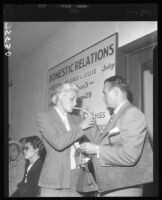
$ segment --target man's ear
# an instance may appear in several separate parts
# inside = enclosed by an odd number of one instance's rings
[[[119,93],[120,92],[118,87],[114,87],[113,89],[115,94],[118,95]]]

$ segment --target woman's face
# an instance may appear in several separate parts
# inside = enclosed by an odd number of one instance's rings
[[[38,149],[36,149],[38,148],[34,149],[30,142],[28,142],[24,144],[24,146],[23,150],[25,159],[29,160],[33,158],[34,156],[38,155]]]
[[[11,160],[13,161],[17,159],[19,155],[19,150],[17,144],[10,144],[9,149],[9,155]]]
[[[76,106],[76,102],[78,97],[78,93],[74,90],[69,90],[61,94],[60,99],[62,107],[62,109],[66,112],[72,113],[71,112],[73,111],[73,107]]]

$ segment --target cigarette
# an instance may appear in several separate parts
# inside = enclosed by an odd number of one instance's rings
[[[74,109],[81,110],[89,115],[91,114],[86,110],[82,108],[78,107],[73,107]]]
[[[82,108],[78,107],[72,107],[75,109],[82,110]]]

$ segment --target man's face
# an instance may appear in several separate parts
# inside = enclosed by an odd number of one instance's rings
[[[17,145],[15,144],[10,144],[9,149],[9,153],[10,159],[14,161],[15,160],[18,158],[19,154],[19,150]]]
[[[67,91],[61,95],[60,99],[62,103],[62,108],[63,108],[65,112],[67,112],[71,113],[73,111],[73,107],[76,106],[76,101],[78,97],[78,95],[76,91],[74,90],[69,90]]]
[[[111,87],[111,83],[107,82],[104,84],[103,93],[104,97],[103,98],[105,103],[107,107],[107,108],[111,108],[115,109],[116,107],[116,99],[117,97],[115,92],[115,88]]]

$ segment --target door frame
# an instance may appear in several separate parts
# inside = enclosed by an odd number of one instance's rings
[[[140,53],[139,52],[149,48],[151,48],[153,52],[154,49],[157,45],[157,31],[155,31],[151,33],[144,36],[129,43],[117,49],[116,71],[116,75],[120,75],[121,76],[129,83],[131,77],[129,77],[129,57],[131,54],[135,54],[136,52]],[[138,105],[139,109],[143,110],[143,100],[142,102],[143,97],[142,82],[143,82],[142,77],[142,68],[141,70],[142,62],[141,65],[138,66],[138,75],[140,83],[139,84],[139,101]]]

